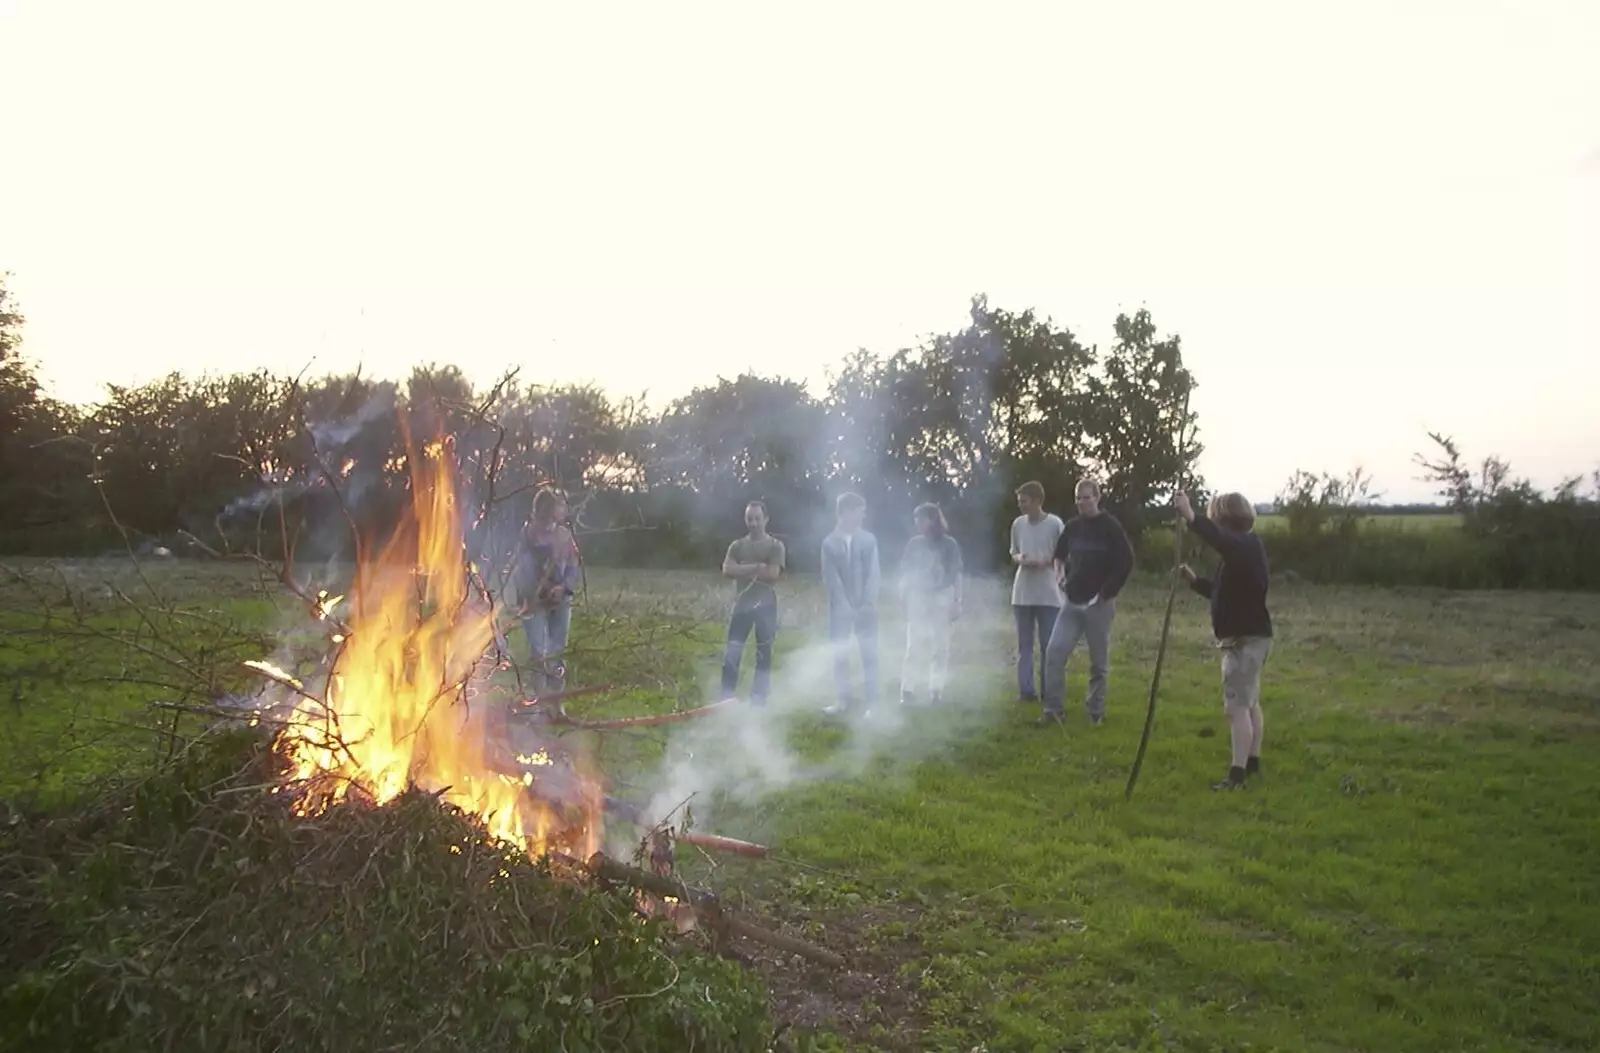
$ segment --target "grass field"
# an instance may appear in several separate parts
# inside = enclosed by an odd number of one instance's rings
[[[1035,729],[1034,708],[1016,703],[1007,592],[999,581],[974,585],[957,642],[956,690],[947,712],[906,719],[891,709],[863,731],[818,716],[832,688],[812,646],[821,611],[813,582],[786,582],[774,707],[694,727],[692,770],[723,772],[726,792],[693,801],[698,826],[772,845],[774,860],[685,858],[685,870],[768,920],[848,955],[852,968],[840,973],[757,954],[778,1014],[830,1048],[985,1051],[1082,1050],[1588,1050],[1600,1048],[1600,793],[1600,694],[1595,675],[1600,596],[1275,587],[1277,639],[1266,677],[1264,777],[1242,793],[1208,791],[1227,763],[1216,668],[1201,600],[1179,595],[1154,736],[1134,800],[1121,793],[1138,740],[1166,593],[1160,582],[1135,582],[1118,605],[1106,724],[1092,729],[1077,709],[1085,661],[1081,650],[1069,668],[1068,726]],[[293,622],[293,607],[243,572],[172,562],[149,568],[153,589],[172,609],[140,617],[117,598],[143,586],[120,564],[80,564],[0,585],[0,671],[10,698],[0,749],[0,794],[31,804],[56,800],[101,773],[148,764],[166,748],[145,705],[198,685],[163,648],[203,639],[222,670]],[[577,682],[627,679],[634,689],[574,711],[616,714],[702,701],[715,678],[727,587],[712,575],[590,571],[588,603],[573,627]],[[659,736],[605,739],[600,756],[621,791],[651,791]],[[887,610],[881,645],[885,686],[898,674],[899,620]],[[39,605],[56,596],[52,632],[39,633]]]

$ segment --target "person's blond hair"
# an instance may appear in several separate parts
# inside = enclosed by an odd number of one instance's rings
[[[1229,492],[1215,495],[1210,501],[1207,514],[1209,518],[1226,528],[1237,531],[1248,531],[1253,528],[1255,512],[1253,507],[1243,494],[1236,492]]]
[[[1037,481],[1029,480],[1016,489],[1016,495],[1029,497],[1041,504],[1044,502],[1046,494],[1043,485]]]
[[[1103,497],[1103,492],[1100,484],[1098,480],[1090,475],[1079,479],[1074,488],[1074,494],[1076,495],[1077,490],[1085,486],[1092,488],[1094,496],[1097,500]]]

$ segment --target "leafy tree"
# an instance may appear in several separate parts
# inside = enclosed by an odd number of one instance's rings
[[[111,513],[124,526],[144,534],[161,535],[179,528],[208,533],[217,514],[233,499],[258,491],[264,479],[288,459],[295,425],[288,406],[289,380],[261,372],[190,380],[177,373],[137,387],[108,385],[108,399],[85,421],[85,437],[95,452],[95,473]]]
[[[1382,495],[1371,492],[1372,478],[1359,466],[1343,479],[1326,473],[1318,475],[1302,470],[1295,471],[1275,498],[1278,513],[1285,518],[1291,537],[1309,537],[1328,532],[1344,540],[1351,540],[1359,531],[1361,522],[1370,512],[1369,506]]]
[[[33,366],[20,353],[24,318],[5,282],[10,274],[0,274],[0,457],[15,453],[6,447],[6,441],[17,433],[39,399],[39,386]],[[10,471],[9,461],[0,461],[0,474]]]
[[[918,347],[901,350],[885,361],[858,351],[831,380],[829,410],[835,451],[829,463],[840,489],[850,485],[874,495],[899,528],[915,501],[940,500],[958,530],[989,537],[996,552],[1005,548],[1004,530],[995,528],[1015,514],[1014,489],[1027,479],[1039,479],[1058,500],[1068,495],[1080,471],[1087,440],[1083,425],[1089,407],[1086,382],[1095,358],[1071,333],[1028,311],[1014,313],[991,307],[982,295],[971,301],[968,325],[957,333],[933,337]]]
[[[1181,455],[1176,441],[1181,423],[1185,436],[1193,433],[1197,416],[1193,409],[1180,421],[1186,397],[1196,384],[1191,373],[1183,366],[1179,336],[1159,337],[1150,313],[1143,308],[1133,315],[1119,314],[1115,324],[1116,339],[1097,374],[1090,378],[1089,453],[1103,477],[1107,504],[1119,509],[1135,528],[1142,524],[1144,511],[1169,494],[1180,473],[1192,488],[1204,486],[1192,468],[1205,446],[1190,439]]]
[[[692,492],[697,498],[697,515],[710,538],[738,530],[738,509],[748,499],[760,497],[768,502],[776,531],[782,532],[814,521],[822,504],[822,482],[830,455],[825,442],[828,420],[826,408],[807,391],[805,383],[744,374],[732,380],[721,378],[715,387],[700,387],[669,405],[655,427],[643,474],[647,485]]]

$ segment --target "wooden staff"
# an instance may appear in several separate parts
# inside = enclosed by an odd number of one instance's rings
[[[1179,568],[1182,564],[1184,529],[1183,518],[1175,516],[1173,545],[1174,557],[1168,596],[1148,700],[1146,716],[1138,749],[1125,790],[1125,800],[1130,799],[1142,765],[1153,727],[1157,695],[1179,580]],[[1187,420],[1190,390],[1193,386],[1192,381],[1186,389],[1175,441],[1178,463],[1174,489],[1181,490],[1183,486],[1185,444],[1184,431]]]

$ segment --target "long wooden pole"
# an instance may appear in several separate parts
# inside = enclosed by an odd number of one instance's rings
[[[1175,517],[1173,544],[1174,557],[1168,596],[1148,700],[1146,717],[1138,749],[1125,790],[1125,800],[1130,800],[1140,772],[1152,731],[1159,685],[1180,576],[1177,569],[1182,565],[1184,526],[1181,517]],[[1185,391],[1182,413],[1179,418],[1175,443],[1178,459],[1178,465],[1175,481],[1175,490],[1183,489],[1186,447],[1184,432],[1188,416],[1189,396],[1193,380]]]

